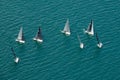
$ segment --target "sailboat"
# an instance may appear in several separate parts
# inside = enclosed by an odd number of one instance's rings
[[[41,31],[40,26],[36,35],[33,39],[34,40],[39,42],[43,42],[42,35],[41,36]]]
[[[12,53],[14,57],[14,62],[17,63],[19,62],[19,57],[17,57],[15,53],[13,48],[11,48]]]
[[[25,43],[24,37],[23,34],[23,28],[21,26],[17,39],[15,40],[21,43]]]
[[[93,25],[93,21],[91,19],[91,21],[87,29],[86,31],[85,29],[85,33],[86,33],[92,36],[94,35],[94,30]]]
[[[64,29],[60,32],[64,33],[64,34],[69,36],[71,34],[70,31],[69,20],[68,18],[65,24]]]
[[[96,34],[97,44],[98,48],[101,48],[103,45],[100,41],[98,37],[97,32]]]
[[[80,45],[80,48],[83,49],[84,48],[84,44],[81,42],[80,37],[81,36],[77,35]]]

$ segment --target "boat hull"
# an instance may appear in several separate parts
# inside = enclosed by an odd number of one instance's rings
[[[80,48],[83,49],[84,48],[84,44],[82,43],[80,43]]]
[[[89,35],[94,36],[94,33],[92,32],[88,32]]]
[[[18,63],[19,62],[19,58],[17,56],[14,60],[15,63]]]
[[[61,30],[62,33],[68,36],[70,36],[71,33],[70,32],[62,31]]]
[[[65,32],[65,34],[69,36],[71,33],[69,32]]]
[[[25,43],[25,41],[24,40],[16,39],[17,42],[21,43]]]
[[[89,32],[86,30],[83,31],[89,35],[94,36],[94,32]]]
[[[38,42],[43,42],[43,40],[42,39],[38,39],[34,38],[32,39]]]
[[[97,44],[98,48],[102,48],[103,44],[102,43],[98,43],[100,44]]]

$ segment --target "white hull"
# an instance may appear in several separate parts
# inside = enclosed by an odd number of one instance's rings
[[[70,34],[70,32],[65,32],[65,34],[69,36]]]
[[[92,32],[88,32],[89,35],[94,36],[94,33]]]
[[[38,42],[43,42],[43,40],[42,39],[38,39],[34,38],[32,39]]]
[[[19,58],[17,56],[14,60],[15,63],[18,63],[19,62]]]
[[[60,31],[63,33],[68,36],[70,36],[71,33],[70,32]]]
[[[94,32],[89,32],[86,30],[84,30],[86,34],[87,33],[89,35],[94,36]]]
[[[84,44],[82,43],[80,43],[80,48],[83,49],[84,48]]]
[[[25,41],[24,40],[16,39],[16,41],[21,43],[25,43]]]
[[[104,45],[102,43],[98,43],[100,44],[97,44],[98,48],[100,48]]]

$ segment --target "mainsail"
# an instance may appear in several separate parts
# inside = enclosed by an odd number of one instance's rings
[[[69,32],[70,33],[69,21],[69,19],[67,19],[65,26],[63,30],[65,32]]]
[[[39,26],[39,29],[37,33],[35,38],[38,39],[42,39],[41,30]]]
[[[22,30],[23,31],[22,27],[21,26],[17,39],[20,40],[24,40],[23,34]]]
[[[94,30],[93,26],[93,22],[92,19],[86,31],[84,31],[90,35],[94,35]]]
[[[39,42],[43,42],[41,31],[40,26],[36,35],[33,39],[34,40],[38,41]]]

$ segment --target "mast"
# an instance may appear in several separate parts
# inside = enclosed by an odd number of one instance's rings
[[[69,32],[70,32],[69,24],[69,20],[68,18],[65,24],[64,30],[62,31]]]

